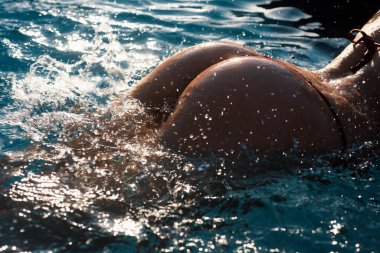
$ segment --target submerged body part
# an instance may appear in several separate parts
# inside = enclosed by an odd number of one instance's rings
[[[143,79],[131,92],[131,96],[144,104],[156,117],[161,122],[159,126],[160,140],[166,146],[189,155],[206,154],[233,154],[243,149],[262,154],[273,154],[293,151],[297,145],[300,152],[317,153],[340,149],[354,143],[379,137],[380,104],[379,106],[380,85],[379,54],[377,48],[371,53],[372,57],[353,71],[351,66],[356,66],[363,56],[367,57],[368,43],[363,37],[368,36],[374,41],[380,40],[380,21],[378,12],[360,31],[355,42],[347,47],[339,56],[323,69],[315,71],[307,70],[279,60],[272,59],[239,45],[223,42],[214,42],[198,45],[185,50],[171,57],[158,66],[155,70]]]

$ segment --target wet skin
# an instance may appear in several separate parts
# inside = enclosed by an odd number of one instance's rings
[[[160,138],[163,144],[173,149],[189,154],[221,154],[239,152],[243,147],[258,153],[278,153],[291,151],[295,144],[299,142],[301,151],[316,152],[325,151],[342,147],[341,141],[336,124],[327,105],[311,85],[288,69],[287,66],[273,60],[261,57],[255,52],[238,45],[228,43],[214,42],[193,47],[172,57],[165,61],[154,71],[139,83],[131,92],[132,97],[136,98],[153,111],[165,118],[160,128]],[[165,110],[170,112],[169,118],[165,117]]]
[[[349,144],[378,138],[380,134],[379,120],[380,110],[380,71],[378,66],[380,59],[378,51],[371,61],[354,75],[349,68],[360,60],[365,49],[362,44],[350,45],[331,63],[321,70],[315,71],[306,70],[284,62],[264,57],[254,51],[236,44],[221,42],[211,42],[191,47],[167,59],[135,86],[130,93],[131,97],[140,101],[159,121],[159,136],[161,144],[176,151],[192,155],[215,154],[233,154],[245,149],[261,154],[274,154],[292,151],[295,143],[299,143],[299,152],[318,153],[342,148],[345,142]],[[362,28],[376,40],[380,40],[380,11]]]

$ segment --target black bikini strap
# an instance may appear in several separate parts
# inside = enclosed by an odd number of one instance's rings
[[[365,51],[363,57],[356,65],[351,67],[351,70],[354,74],[366,64],[371,61],[371,60],[377,49],[378,48],[380,48],[380,44],[374,42],[374,39],[363,31],[359,29],[353,29],[349,32],[348,37],[348,39],[354,44],[362,43],[365,47]],[[360,32],[361,36],[359,39],[355,40],[355,38]]]
[[[338,117],[338,112],[336,112],[332,104],[324,93],[323,93],[314,85],[312,81],[308,78],[294,66],[290,64],[285,63],[278,60],[273,60],[283,65],[297,75],[312,87],[317,93],[324,102],[329,109],[333,118],[335,123],[336,123],[341,139],[342,147],[342,151],[345,152],[347,148],[348,144],[347,140],[347,136],[345,132],[344,128],[339,116]]]
[[[311,87],[313,87],[320,96],[321,98],[326,104],[330,110],[330,111],[335,122],[338,128],[339,134],[340,135],[343,149],[343,151],[346,151],[348,143],[347,142],[347,137],[344,130],[343,125],[337,113],[332,105],[328,99],[320,90],[315,87],[311,81],[304,77],[305,80],[309,83]]]

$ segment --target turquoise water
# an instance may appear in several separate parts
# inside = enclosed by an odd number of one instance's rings
[[[221,40],[239,43],[272,57],[282,59],[304,67],[318,69],[327,63],[349,43],[345,38],[324,38],[324,24],[295,7],[284,6],[272,9],[266,5],[271,1],[145,1],[57,0],[11,1],[2,0],[0,6],[0,252],[18,251],[47,252],[86,252],[312,252],[377,252],[380,244],[380,225],[379,146],[377,142],[360,144],[345,154],[330,154],[316,158],[292,155],[275,160],[241,153],[239,159],[231,161],[216,157],[190,158],[171,153],[154,143],[154,131],[145,126],[148,119],[139,105],[121,97],[140,79],[166,57],[186,47],[206,41]]]

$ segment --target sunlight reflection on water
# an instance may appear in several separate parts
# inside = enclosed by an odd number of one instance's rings
[[[320,22],[309,22],[309,15],[293,7],[269,9],[257,5],[266,1],[122,1],[3,1],[0,5],[1,58],[0,75],[0,154],[8,154],[8,158],[1,157],[0,251],[16,250],[23,251],[130,251],[150,252],[157,251],[180,252],[188,249],[193,251],[226,252],[299,251],[357,250],[370,251],[376,249],[376,235],[380,224],[376,220],[379,208],[378,159],[370,143],[353,151],[350,168],[343,171],[339,158],[335,165],[323,159],[311,164],[310,170],[286,169],[284,163],[266,164],[264,159],[249,159],[244,156],[238,161],[232,163],[216,157],[193,159],[170,153],[155,143],[155,132],[145,126],[148,118],[139,104],[124,97],[124,93],[164,58],[184,48],[204,41],[221,40],[236,42],[258,50],[262,53],[315,69],[325,65],[348,41],[340,38],[319,38]],[[303,157],[296,157],[290,164],[298,163]],[[268,168],[276,171],[275,175],[267,172]],[[365,227],[361,219],[372,224]]]

